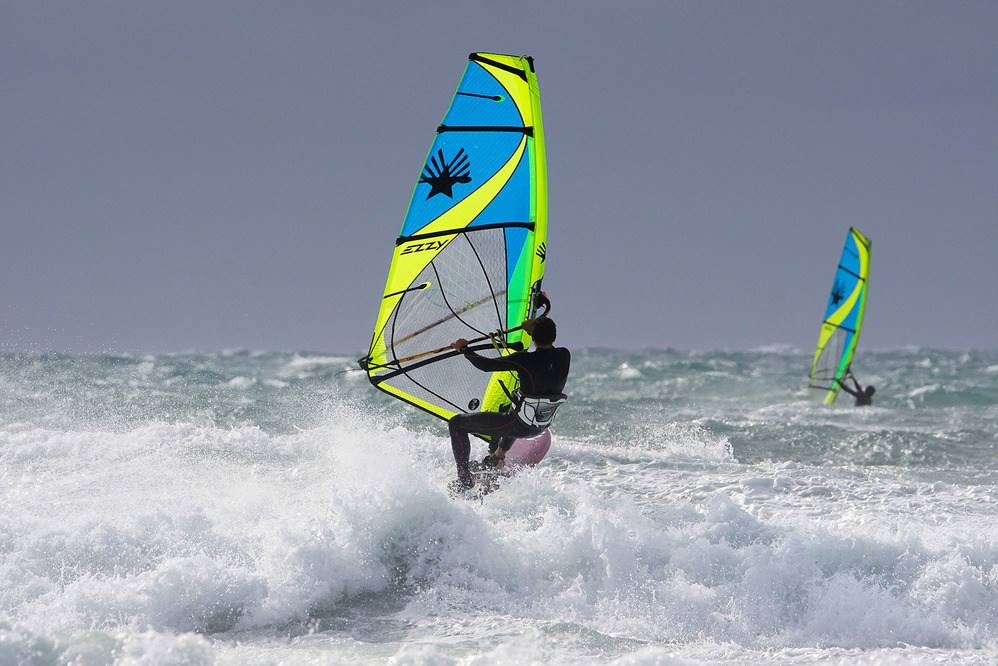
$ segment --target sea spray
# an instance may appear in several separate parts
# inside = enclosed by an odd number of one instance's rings
[[[455,471],[444,424],[373,391],[345,357],[300,353],[237,352],[129,357],[75,357],[45,354],[0,356],[0,494],[0,663],[314,663],[345,662],[454,663],[458,660],[618,663],[991,663],[998,654],[998,533],[993,518],[998,478],[997,353],[912,350],[861,354],[854,368],[879,389],[872,409],[810,404],[804,382],[809,355],[779,348],[755,352],[579,351],[549,457],[480,501],[452,500],[445,490]]]

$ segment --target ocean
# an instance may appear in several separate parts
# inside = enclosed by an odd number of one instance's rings
[[[805,384],[811,353],[776,347],[745,352],[575,349],[566,405],[559,412],[549,457],[477,502],[447,496],[454,469],[444,423],[372,389],[350,355],[242,351],[148,355],[0,353],[0,664],[240,664],[475,664],[995,664],[998,656],[998,351],[860,350],[852,364],[861,382],[877,386],[873,407],[855,408],[847,395],[831,408],[809,402]]]

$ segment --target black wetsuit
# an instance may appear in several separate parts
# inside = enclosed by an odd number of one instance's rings
[[[855,390],[849,388],[844,382],[840,381],[838,383],[843,390],[855,397],[855,406],[867,406],[872,405],[872,396],[867,393],[854,377],[852,380],[855,386]]]
[[[526,396],[547,396],[560,394],[564,391],[570,367],[571,354],[567,348],[544,348],[528,352],[520,352],[494,359],[483,357],[471,351],[466,351],[464,355],[475,367],[486,372],[511,371],[516,373],[520,382],[520,392]],[[491,454],[500,446],[505,452],[516,438],[534,436],[543,430],[525,425],[513,411],[503,412],[478,412],[458,414],[449,420],[449,430],[459,477],[465,478],[469,475],[470,434],[488,435],[492,438],[489,447]]]

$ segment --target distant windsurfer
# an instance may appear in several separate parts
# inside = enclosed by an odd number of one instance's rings
[[[854,385],[855,389],[851,388],[841,381],[837,379],[833,380],[838,383],[841,389],[855,397],[855,406],[867,406],[872,405],[872,398],[875,392],[875,387],[871,385],[863,388],[855,377],[850,369],[846,372],[845,377],[850,378]]]
[[[488,455],[481,463],[486,466],[500,467],[507,452],[515,439],[535,436],[548,427],[557,407],[565,398],[563,393],[569,372],[571,356],[568,348],[554,347],[557,331],[555,322],[545,316],[525,320],[520,327],[533,338],[535,350],[518,352],[497,358],[482,357],[468,348],[469,341],[463,338],[452,343],[451,347],[460,352],[478,369],[487,372],[512,371],[519,378],[519,388],[511,394],[513,402],[508,410],[500,412],[487,411],[457,414],[449,420],[449,429],[458,476],[455,488],[462,491],[473,487],[474,481],[470,467],[470,434],[486,435],[491,438]]]

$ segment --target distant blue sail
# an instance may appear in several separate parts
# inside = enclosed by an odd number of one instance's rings
[[[871,242],[854,228],[850,228],[834,279],[825,314],[809,378],[809,392],[812,399],[827,404],[832,404],[838,395],[839,383],[847,371],[852,360],[862,325],[865,308],[870,257]]]

